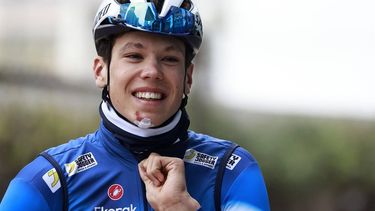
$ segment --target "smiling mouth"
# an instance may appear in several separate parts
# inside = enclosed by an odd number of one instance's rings
[[[162,93],[152,92],[137,92],[133,93],[133,95],[134,96],[139,99],[144,100],[150,101],[161,100],[165,97],[164,96]]]

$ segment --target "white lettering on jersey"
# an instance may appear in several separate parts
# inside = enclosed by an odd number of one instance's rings
[[[184,160],[185,162],[194,164],[199,165],[213,169],[214,169],[217,162],[218,158],[217,156],[213,156],[197,151],[193,149],[188,149],[185,153]]]
[[[94,211],[136,211],[137,207],[136,207],[132,204],[129,205],[131,206],[119,208],[112,208],[96,207],[95,206]]]
[[[65,168],[67,172],[69,177],[81,172],[85,171],[97,165],[97,162],[94,156],[91,152],[78,156],[74,161],[73,161],[69,163],[65,164]]]
[[[235,154],[232,154],[228,160],[226,166],[227,169],[232,170],[233,170],[240,161],[241,159],[241,157]]]

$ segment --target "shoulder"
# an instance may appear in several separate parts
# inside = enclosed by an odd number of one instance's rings
[[[64,164],[71,160],[72,158],[76,158],[80,153],[85,151],[88,148],[92,148],[93,142],[94,141],[93,134],[88,134],[87,136],[78,138],[77,139],[73,139],[66,143],[61,145],[50,148],[44,151],[46,153],[56,161],[62,167],[64,167]],[[39,155],[27,165],[17,174],[16,179],[20,179],[26,181],[30,183],[34,183],[45,174],[55,167],[46,159]]]
[[[224,156],[226,152],[230,150],[234,146],[236,146],[234,142],[226,140],[216,138],[208,135],[196,133],[189,130],[189,145],[184,157],[184,161],[192,164],[204,166],[213,169],[218,168],[221,163],[225,162],[226,168],[226,175],[231,177],[231,179],[235,179],[239,175],[248,167],[254,167],[258,168],[258,164],[256,160],[252,154],[241,146],[237,146],[227,160],[224,160]]]
[[[226,161],[224,158],[224,154],[233,146],[234,142],[227,140],[219,139],[211,136],[190,131],[189,134],[189,146],[184,158],[185,162],[193,164],[196,166],[204,166],[213,169],[219,169],[220,165],[225,165],[224,175],[222,182],[222,192],[221,199],[226,210],[256,210],[254,209],[245,209],[244,206],[263,208],[259,210],[269,210],[268,205],[268,198],[265,183],[258,163],[254,156],[249,151],[242,147],[238,146]]]
[[[38,192],[41,197],[48,203],[51,208],[55,207],[57,204],[62,203],[58,200],[62,198],[61,188],[61,184],[55,168],[48,160],[41,156],[38,156],[21,170],[12,181],[8,189],[10,190],[14,187],[17,187],[21,184],[22,187],[27,187],[31,190]],[[92,134],[89,135],[69,141],[70,142],[45,150],[49,155],[54,158],[63,170],[65,164],[72,159],[74,160],[81,152],[86,150],[86,148],[90,148],[96,144]]]
[[[20,206],[29,207],[29,205],[34,208],[29,210],[43,210],[48,206],[51,210],[54,206],[54,204],[59,204],[59,201],[53,201],[53,198],[59,198],[60,194],[59,189],[59,182],[58,177],[55,176],[53,166],[46,160],[42,157],[38,156],[21,170],[12,181],[7,189],[6,196],[4,196],[4,200],[7,208]],[[31,201],[35,204],[32,206],[30,204]],[[34,202],[38,202],[37,205]]]
[[[209,161],[210,160],[214,160],[212,168],[218,168],[221,162],[226,162],[225,175],[226,178],[231,178],[227,180],[230,181],[234,181],[239,175],[244,174],[251,168],[253,173],[261,175],[260,167],[257,161],[253,155],[249,151],[233,142],[234,141],[225,140],[213,137],[205,134],[201,134],[189,131],[189,146],[185,156],[184,160],[188,162],[194,162],[200,164],[198,161],[204,161],[204,159],[196,159],[202,157],[210,157]],[[224,160],[225,153],[231,150],[234,146],[236,147],[228,158]],[[231,183],[229,181],[229,186]]]
[[[92,133],[85,136],[70,140],[70,141],[61,145],[50,148],[46,150],[47,153],[52,156],[57,160],[61,159],[65,156],[75,155],[77,152],[82,151],[82,149],[90,148],[94,147],[99,144],[97,141],[95,133]]]
[[[92,134],[87,135],[87,136],[71,140],[64,144],[50,148],[45,151],[59,163],[64,163],[68,157],[75,156],[77,152],[85,146],[89,142],[94,139],[91,138]],[[37,157],[22,169],[17,175],[15,179],[21,180],[38,186],[35,181],[38,181],[38,178],[42,178],[44,174],[48,173],[53,167],[51,163],[47,160],[41,156],[37,156]]]
[[[189,148],[191,148],[204,151],[205,152],[215,154],[221,157],[223,156],[225,152],[231,148],[235,142],[227,140],[221,139],[204,134],[197,133],[192,131],[189,131]],[[254,164],[258,163],[257,162],[254,156],[247,150],[240,146],[238,146],[235,150],[230,158],[230,160],[235,160],[238,162],[232,164],[236,164],[241,160],[245,163],[249,165]],[[230,166],[232,167],[226,167],[229,168],[234,168],[234,166]]]

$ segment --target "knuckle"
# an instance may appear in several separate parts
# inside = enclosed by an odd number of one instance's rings
[[[159,157],[160,157],[160,155],[154,152],[153,152],[149,155],[149,159],[151,156],[152,158]]]
[[[149,172],[147,172],[151,175],[155,175],[154,176],[158,174],[160,171],[158,169],[154,169],[152,170]]]
[[[184,161],[182,159],[178,158],[174,158],[173,162],[177,165],[182,166],[184,166]]]

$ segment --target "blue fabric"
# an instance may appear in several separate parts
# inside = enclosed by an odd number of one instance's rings
[[[138,171],[136,159],[102,124],[98,131],[60,146],[46,150],[61,166],[67,181],[69,197],[69,210],[95,210],[99,211],[113,209],[134,211],[135,210],[152,210],[146,202],[143,186]],[[242,148],[236,148],[234,155],[228,163],[224,176],[222,190],[222,210],[269,211],[269,205],[266,187],[258,164],[251,154]],[[184,157],[187,186],[189,192],[201,205],[201,210],[214,210],[214,191],[215,181],[220,159],[231,144],[229,141],[221,140],[205,135],[199,134],[189,131],[188,148]],[[61,210],[62,202],[61,188],[52,191],[51,184],[58,186],[52,175],[47,183],[43,178],[53,168],[44,158],[38,157],[22,170],[11,183],[0,205],[0,210]]]
[[[245,168],[242,172],[235,180],[232,184],[229,190],[227,191],[224,199],[223,210],[269,210],[268,200],[267,193],[264,187],[264,182],[262,177],[259,173],[259,168],[255,164]],[[237,194],[239,193],[248,193],[246,194]]]
[[[33,186],[26,182],[16,178],[10,184],[4,196],[0,205],[0,210],[3,211],[18,210],[41,211],[46,211],[50,210],[49,206],[45,199],[42,195],[40,191]]]

